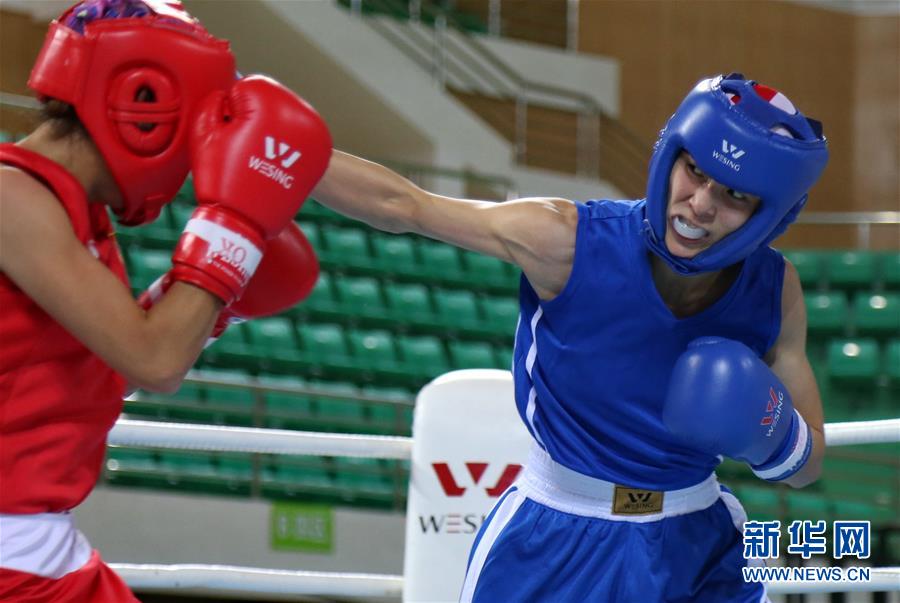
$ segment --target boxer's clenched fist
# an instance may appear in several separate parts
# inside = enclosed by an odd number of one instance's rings
[[[229,325],[245,320],[277,314],[301,302],[312,292],[319,275],[319,263],[312,247],[302,231],[295,223],[290,222],[277,237],[269,241],[264,255],[255,273],[240,298],[222,310],[207,343],[206,348],[223,334]],[[163,296],[174,280],[169,272],[159,278],[139,296],[138,302],[146,311]]]
[[[812,443],[809,427],[793,406],[790,394],[775,374],[744,344],[728,339],[708,337],[693,341],[675,364],[663,410],[663,420],[669,431],[689,446],[714,454],[720,454],[749,463],[758,477],[773,481],[781,481],[796,473],[808,461]]]
[[[172,277],[206,289],[228,304],[238,298],[257,268],[267,240],[277,235],[289,223],[327,167],[331,152],[331,139],[325,124],[314,110],[294,93],[273,80],[262,76],[250,76],[240,80],[227,92],[215,92],[204,100],[192,132],[191,151],[195,190],[199,206],[189,221],[173,255]]]

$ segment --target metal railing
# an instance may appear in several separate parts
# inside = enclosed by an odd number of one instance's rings
[[[900,211],[841,212],[800,212],[796,223],[803,225],[821,225],[840,226],[853,225],[857,227],[857,247],[866,250],[871,247],[871,235],[872,227],[882,225],[888,226],[893,225],[900,225]],[[897,234],[898,247],[900,245],[900,230]]]
[[[512,137],[515,160],[519,163],[528,163],[532,153],[575,153],[574,172],[580,176],[595,178],[602,176],[601,155],[619,155],[615,162],[632,169],[638,165],[641,171],[650,147],[601,107],[591,96],[579,91],[546,84],[528,78],[515,70],[466,30],[453,14],[433,3],[420,0],[365,0],[350,0],[351,13],[360,16],[364,14],[364,6],[382,14],[408,15],[412,24],[428,23],[433,29],[398,24],[390,19],[367,19],[368,23],[387,40],[431,75],[439,87],[458,93],[478,94],[510,102],[513,113]],[[571,112],[576,118],[574,143],[562,139],[552,123],[543,123],[532,115],[531,107],[547,107]],[[601,151],[601,140],[608,135],[615,138],[615,144],[609,144]],[[529,150],[529,141],[538,149]]]
[[[386,160],[386,165],[418,184],[425,184],[428,178],[435,177],[455,179],[467,184],[476,184],[486,186],[496,192],[495,200],[507,200],[517,197],[515,182],[508,177],[465,169],[461,170],[444,168],[423,164]],[[900,211],[878,211],[846,212],[824,211],[820,212],[804,211],[799,215],[796,224],[803,225],[842,226],[856,226],[858,235],[857,244],[860,249],[869,249],[871,245],[871,233],[874,226],[900,226]],[[0,105],[29,110],[39,109],[40,105],[36,99],[26,96],[4,92],[0,92]],[[620,136],[630,136],[626,130],[619,133]],[[606,128],[607,133],[614,130]],[[640,178],[645,178],[641,173]]]

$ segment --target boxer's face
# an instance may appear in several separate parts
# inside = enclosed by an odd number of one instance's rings
[[[736,191],[718,183],[702,172],[689,154],[682,152],[674,164],[670,177],[669,196],[665,242],[670,253],[677,257],[691,258],[741,227],[753,214],[760,202],[758,197]]]

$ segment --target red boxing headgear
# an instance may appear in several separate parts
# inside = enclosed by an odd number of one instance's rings
[[[86,23],[81,34],[65,24],[78,17],[72,12],[82,4],[72,7],[51,24],[27,85],[43,97],[51,97],[72,105],[103,157],[123,197],[124,206],[118,213],[119,221],[127,226],[152,222],[181,187],[190,169],[188,135],[197,106],[212,91],[228,89],[236,79],[235,61],[227,42],[211,35],[175,1],[144,0],[147,15],[139,17],[102,18]]]

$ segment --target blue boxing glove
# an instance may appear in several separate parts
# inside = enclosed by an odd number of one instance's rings
[[[793,406],[789,392],[774,373],[745,344],[724,338],[704,337],[693,341],[675,364],[663,410],[663,421],[668,430],[689,447],[747,462],[758,477],[771,481],[781,481],[795,474],[809,460],[812,444],[810,428]]]

